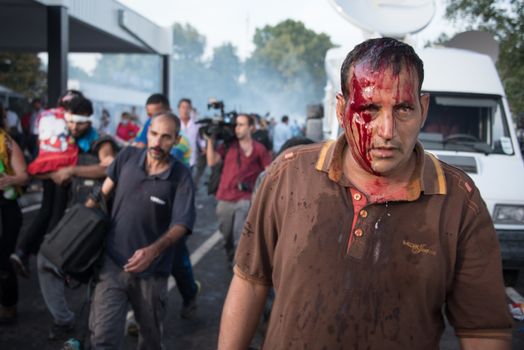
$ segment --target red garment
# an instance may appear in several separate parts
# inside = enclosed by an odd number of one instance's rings
[[[57,170],[63,167],[74,165],[77,163],[78,155],[78,148],[73,137],[70,134],[66,122],[63,108],[45,110],[38,116],[39,134],[39,152],[37,158],[29,164],[28,171],[31,175],[40,174]]]
[[[125,124],[121,122],[118,125],[116,132],[117,137],[125,141],[128,141],[135,138],[137,134],[140,129],[138,125],[134,124],[133,122],[129,122]]]
[[[31,120],[32,112],[27,112],[29,113],[24,114],[21,119],[21,124],[23,131],[27,134],[29,134],[31,131]]]
[[[243,199],[250,199],[257,177],[271,162],[271,156],[265,147],[257,141],[253,140],[253,150],[250,156],[246,157],[244,153],[240,149],[238,141],[234,141],[229,148],[226,155],[223,145],[217,150],[224,160],[224,164],[218,189],[216,196],[217,200],[232,201],[237,201]],[[246,191],[241,191],[238,184],[243,183]]]

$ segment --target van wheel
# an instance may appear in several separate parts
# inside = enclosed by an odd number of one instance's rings
[[[505,286],[511,287],[515,286],[518,280],[519,276],[519,271],[517,270],[503,270],[503,278]]]

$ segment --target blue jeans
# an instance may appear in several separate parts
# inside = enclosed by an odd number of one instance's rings
[[[184,236],[175,244],[174,249],[175,251],[171,273],[175,280],[179,291],[185,304],[191,301],[197,294],[197,286],[193,275],[192,266],[190,261],[189,252],[186,244],[187,236]]]
[[[65,325],[73,323],[75,320],[75,315],[71,310],[66,299],[64,281],[60,276],[60,270],[50,261],[39,252],[37,256],[38,276],[41,290],[45,303],[53,318],[55,324],[60,325]]]

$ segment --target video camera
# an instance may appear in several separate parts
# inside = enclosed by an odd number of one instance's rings
[[[202,138],[206,135],[217,140],[221,140],[228,144],[236,138],[235,133],[235,120],[237,115],[236,111],[224,112],[224,105],[223,101],[218,101],[212,98],[207,105],[207,109],[216,109],[220,110],[220,116],[213,118],[205,118],[195,123],[203,125],[199,129],[199,133]]]

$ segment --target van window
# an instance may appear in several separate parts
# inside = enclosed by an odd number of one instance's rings
[[[425,148],[435,150],[451,150],[458,151],[503,154],[510,155],[514,153],[502,104],[501,98],[497,96],[471,95],[458,95],[431,93],[428,117],[419,137]]]

